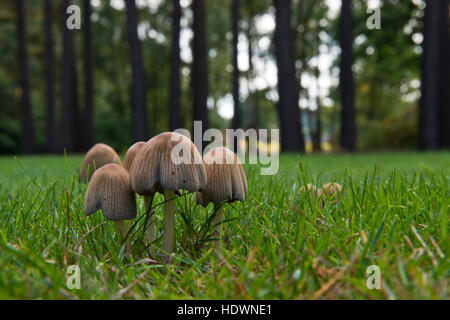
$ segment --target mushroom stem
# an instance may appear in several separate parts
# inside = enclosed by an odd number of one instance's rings
[[[213,220],[213,225],[212,238],[217,239],[216,241],[215,239],[215,243],[214,247],[216,250],[220,248],[221,235],[221,231],[223,215],[223,206],[221,206],[221,207],[217,209]]]
[[[155,239],[155,232],[154,219],[153,215],[149,212],[151,208],[153,197],[145,196],[144,197],[144,203],[145,213],[147,214],[147,218],[146,230],[147,240],[151,245],[150,249],[150,253],[153,255],[155,248],[153,244],[153,243]]]
[[[164,208],[164,213],[163,228],[164,226],[163,241],[162,248],[165,253],[170,254],[173,252],[174,242],[174,221],[175,205],[174,207],[175,202],[174,200],[175,194],[173,190],[164,190],[164,201],[165,199]]]
[[[119,235],[121,244],[124,242],[124,239],[127,233],[123,220],[118,220],[120,221],[115,221],[116,226],[118,230]],[[126,253],[131,255],[131,248],[130,243],[128,237],[125,241],[125,251]]]

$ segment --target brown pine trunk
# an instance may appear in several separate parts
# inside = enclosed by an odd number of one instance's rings
[[[126,2],[127,27],[128,39],[132,72],[132,86],[131,90],[132,94],[131,102],[133,110],[132,111],[132,136],[134,142],[146,140],[148,137],[147,114],[146,92],[145,85],[145,76],[141,48],[141,44],[137,34],[137,12],[135,0],[127,0]]]
[[[92,41],[91,5],[89,0],[83,0],[84,14],[83,36],[84,66],[84,111],[83,113],[84,135],[82,151],[88,150],[94,143],[94,122],[93,81],[93,64]]]
[[[352,68],[353,61],[352,54],[352,45],[353,41],[352,30],[352,17],[351,0],[342,0],[340,24],[341,59],[340,64],[340,83],[341,105],[341,129],[340,140],[341,148],[347,151],[353,151],[356,147],[356,133],[355,122],[354,99],[354,88]]]
[[[17,0],[16,3],[17,23],[18,45],[19,78],[21,90],[21,105],[22,149],[24,154],[29,154],[34,152],[34,133],[32,115],[32,109],[30,99],[29,73],[28,70],[28,61],[26,37],[26,25],[25,2],[24,0]]]
[[[170,78],[169,101],[169,127],[171,131],[175,130],[180,127],[180,97],[181,93],[180,86],[180,64],[181,66],[180,57],[180,27],[181,11],[180,0],[173,0],[172,23],[172,43],[170,61]]]
[[[231,16],[232,14],[232,32],[233,36],[232,45],[232,62],[233,66],[232,85],[233,96],[234,108],[234,114],[232,122],[232,128],[236,129],[241,128],[241,114],[240,110],[239,87],[239,74],[238,57],[238,53],[239,21],[239,7],[240,5],[239,0],[233,0],[232,3]]]
[[[438,118],[439,106],[439,74],[441,70],[439,70],[439,50],[440,46],[439,29],[439,25],[440,7],[438,1],[428,0],[426,4],[424,19],[424,29],[423,33],[424,37],[423,43],[421,93],[419,116],[419,148],[422,150],[435,150],[439,148],[439,122]]]
[[[294,38],[290,22],[291,20],[291,0],[274,0],[276,15],[275,44],[278,72],[278,94],[279,98],[278,105],[281,139],[281,145],[282,151],[291,151],[304,152],[304,142],[301,124],[300,111],[298,102],[299,94],[299,87],[295,73],[295,61]]]
[[[193,121],[202,121],[203,130],[207,130],[209,126],[207,105],[208,91],[208,62],[206,38],[206,19],[205,0],[193,0],[192,4],[193,8],[193,14],[194,18],[193,25],[193,30],[194,34],[193,41],[193,74],[192,78],[193,84]]]
[[[46,134],[47,144],[46,149],[47,153],[53,153],[56,151],[55,140],[55,124],[54,107],[55,103],[54,94],[54,54],[53,50],[54,44],[54,40],[52,30],[52,9],[51,0],[44,0],[44,22],[45,44],[45,70],[46,92]]]

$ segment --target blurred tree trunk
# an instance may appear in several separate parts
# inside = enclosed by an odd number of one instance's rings
[[[251,128],[258,129],[258,110],[256,100],[253,94],[253,86],[252,88],[254,77],[253,54],[254,32],[254,22],[253,18],[254,14],[253,12],[249,12],[248,26],[246,34],[248,43],[248,62],[247,81],[247,85],[248,95],[246,101],[246,112],[245,110],[246,118],[246,129]],[[254,2],[250,2],[250,9],[253,3]]]
[[[67,7],[71,4],[68,0],[64,0],[61,8],[62,12],[62,32],[63,36],[62,67],[61,100],[61,110],[60,137],[61,151],[73,152],[72,130],[73,126],[72,119],[72,102],[74,98],[73,91],[73,76],[71,73],[73,65],[73,52],[71,42],[71,31],[67,28],[66,23],[67,19],[69,16],[66,12]]]
[[[169,108],[170,112],[169,117],[169,124],[170,132],[180,127],[180,98],[181,94],[180,85],[180,64],[181,66],[180,57],[180,27],[181,11],[180,0],[173,0],[172,23],[172,42],[170,60],[170,75]]]
[[[440,61],[439,56],[440,42],[439,28],[440,6],[438,1],[428,0],[426,4],[424,19],[422,67],[421,94],[419,116],[419,148],[422,150],[435,150],[439,148],[439,122],[438,118],[439,106],[439,85]]]
[[[90,0],[83,0],[84,9],[83,30],[84,32],[83,36],[84,64],[84,115],[83,120],[84,128],[83,151],[87,150],[94,144],[94,137],[93,94],[93,64],[92,41],[92,33],[91,12],[92,12]]]
[[[239,76],[238,53],[238,48],[239,26],[239,6],[240,8],[239,0],[232,0],[231,17],[232,15],[232,32],[233,36],[232,45],[232,62],[233,66],[232,85],[233,96],[234,108],[234,114],[232,122],[232,128],[237,129],[241,127],[241,114],[240,110],[239,87]]]
[[[72,78],[71,82],[72,98],[70,102],[71,126],[72,131],[71,136],[72,142],[73,152],[79,152],[83,151],[84,129],[80,116],[79,86],[79,81],[77,65],[77,53],[75,43],[74,35],[73,31],[68,30],[70,33],[69,44],[72,60],[71,58],[70,73]]]
[[[294,38],[291,26],[291,0],[274,0],[276,12],[275,44],[278,73],[278,96],[279,94],[278,108],[281,136],[281,145],[282,151],[304,151],[304,141],[301,126],[300,112],[298,100],[299,96],[299,86],[296,79],[295,70]]]
[[[134,142],[146,140],[148,138],[147,115],[145,80],[144,68],[142,59],[141,44],[137,34],[137,12],[135,0],[126,1],[127,30],[132,70],[132,86],[131,90],[132,94],[132,137]]]
[[[340,79],[341,109],[341,127],[340,142],[342,149],[349,151],[355,150],[356,146],[355,111],[354,110],[354,88],[352,68],[353,61],[352,54],[352,45],[353,41],[352,30],[352,17],[351,0],[342,0],[340,24],[340,40],[341,50],[340,73]]]
[[[206,13],[204,0],[193,0],[192,4],[193,6],[193,14],[194,18],[193,25],[193,30],[194,34],[193,39],[193,74],[192,78],[193,84],[193,121],[202,121],[203,131],[209,128],[207,104],[208,92],[208,65],[206,30]]]
[[[29,83],[28,62],[26,36],[26,24],[25,5],[24,0],[17,0],[16,3],[17,23],[18,45],[19,80],[21,89],[21,105],[22,145],[23,153],[29,154],[34,152],[34,135],[31,104],[30,99],[30,90]]]
[[[46,63],[45,67],[46,87],[46,135],[47,143],[46,150],[48,153],[52,153],[56,151],[55,144],[55,124],[54,107],[55,103],[54,94],[54,54],[53,50],[54,46],[54,40],[52,30],[52,9],[51,0],[44,0],[44,21],[45,43],[45,57]]]
[[[440,14],[440,24],[439,28],[440,32],[440,43],[442,47],[440,50],[440,64],[441,62],[440,71],[440,108],[439,112],[440,126],[440,143],[442,147],[450,149],[450,71],[450,39],[449,12],[450,0],[442,0],[438,3],[442,6],[439,10]]]

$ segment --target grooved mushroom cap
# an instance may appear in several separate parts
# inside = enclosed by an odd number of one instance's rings
[[[107,145],[102,143],[98,143],[93,146],[87,153],[84,158],[82,166],[80,172],[79,176],[79,180],[82,184],[86,182],[86,175],[89,166],[89,174],[88,176],[90,180],[95,170],[109,163],[114,163],[121,164],[120,158],[115,151],[111,147]]]
[[[322,191],[329,197],[336,197],[337,200],[338,192],[339,194],[342,190],[342,186],[340,184],[336,183],[327,183],[322,186]]]
[[[137,142],[130,147],[127,152],[124,160],[123,167],[128,171],[130,171],[131,165],[135,158],[138,153],[145,144],[145,142],[144,142],[140,141],[142,142]]]
[[[209,151],[203,158],[207,175],[207,184],[206,188],[196,193],[196,202],[206,207],[210,201],[216,205],[224,201],[226,201],[230,203],[236,200],[245,201],[246,196],[248,189],[245,173],[237,156],[229,149],[221,147],[217,147]]]
[[[306,192],[311,193],[311,194],[314,200],[316,197],[319,198],[322,196],[322,190],[318,188],[317,187],[316,185],[312,184],[307,184],[306,189],[305,186],[302,186],[300,189],[301,192]]]
[[[88,216],[101,209],[106,219],[118,221],[123,220],[134,219],[137,215],[135,194],[130,186],[128,172],[121,166],[117,164],[108,164],[95,171],[87,188],[85,196],[85,211]]]
[[[173,132],[164,132],[147,141],[133,161],[130,170],[130,181],[133,189],[137,194],[151,196],[157,192],[161,192],[164,190],[177,190],[182,189],[192,192],[202,189],[206,184],[206,174],[201,155],[193,143],[186,137],[180,134]]]

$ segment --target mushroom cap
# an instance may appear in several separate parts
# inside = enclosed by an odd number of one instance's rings
[[[211,202],[216,205],[224,201],[226,201],[230,203],[236,200],[245,201],[246,196],[248,189],[245,172],[237,156],[229,149],[222,147],[218,147],[209,151],[203,158],[207,175],[207,183],[206,188],[196,193],[196,203],[206,206]]]
[[[337,198],[337,194],[341,192],[342,191],[342,187],[340,184],[336,183],[327,183],[322,186],[322,192],[324,192],[328,197],[332,197],[336,196]]]
[[[131,166],[131,165],[135,158],[138,153],[145,144],[145,142],[141,141],[139,142],[137,142],[130,147],[127,152],[124,160],[123,166],[129,173]]]
[[[134,219],[137,214],[135,194],[131,188],[129,181],[129,174],[123,167],[117,164],[108,164],[95,171],[89,184],[86,191],[84,203],[86,215],[90,215],[101,209],[106,219],[117,221],[122,220]]]
[[[109,163],[114,163],[121,164],[120,158],[113,148],[107,145],[102,143],[98,143],[93,146],[87,153],[84,158],[82,166],[80,170],[79,179],[81,183],[86,183],[86,175],[89,167],[89,174],[88,176],[90,180],[95,170],[96,170]]]
[[[312,194],[314,200],[316,197],[319,198],[321,197],[323,192],[322,191],[319,187],[318,189],[317,186],[313,184],[307,184],[306,189],[305,186],[300,187],[300,191],[303,192],[307,192]]]
[[[147,141],[133,161],[130,169],[130,180],[132,188],[137,194],[151,196],[155,193],[165,190],[177,190],[182,189],[192,192],[202,189],[206,184],[206,174],[201,155],[191,140],[180,134],[173,132],[164,132],[154,137]]]

